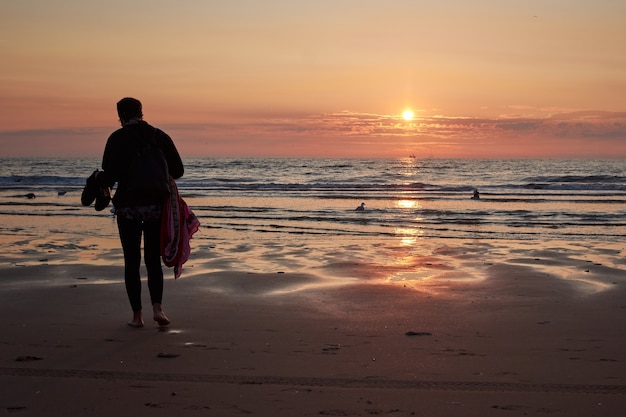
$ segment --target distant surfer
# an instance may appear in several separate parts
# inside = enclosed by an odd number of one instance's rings
[[[476,200],[480,199],[480,195],[478,190],[476,188],[473,193],[473,196],[470,198]]]
[[[357,211],[364,211],[365,209],[365,203],[363,202],[354,210]]]

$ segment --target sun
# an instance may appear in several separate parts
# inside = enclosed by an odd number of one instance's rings
[[[409,121],[413,120],[414,116],[413,110],[407,109],[402,113],[402,118],[403,116],[404,120]]]

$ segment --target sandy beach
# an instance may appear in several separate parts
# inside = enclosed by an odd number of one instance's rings
[[[82,242],[75,247],[36,245],[32,242],[2,257],[0,370],[3,392],[0,408],[4,413],[27,416],[107,415],[328,416],[390,415],[395,416],[620,416],[626,404],[626,289],[620,245],[588,251],[590,259],[578,259],[565,249],[519,248],[502,255],[502,248],[458,246],[433,242],[430,252],[425,246],[411,263],[383,263],[366,252],[348,262],[328,262],[322,268],[304,260],[294,265],[290,248],[273,249],[276,271],[254,272],[255,258],[269,260],[261,251],[242,254],[239,269],[224,258],[233,257],[232,248],[214,249],[210,256],[198,245],[181,279],[174,281],[167,270],[164,306],[173,323],[165,329],[148,320],[142,330],[126,326],[130,313],[123,284],[120,254],[113,242]]]

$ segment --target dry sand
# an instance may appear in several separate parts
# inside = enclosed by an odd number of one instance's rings
[[[22,416],[239,416],[243,415],[276,416],[622,416],[626,407],[626,284],[623,268],[573,259],[546,250],[542,256],[520,256],[513,262],[502,262],[498,256],[481,261],[485,271],[482,279],[470,279],[454,272],[464,267],[460,256],[455,268],[441,267],[437,279],[406,275],[417,269],[368,265],[364,262],[331,265],[326,269],[257,273],[215,268],[215,258],[211,268],[189,267],[181,280],[166,279],[164,306],[173,323],[163,330],[147,319],[144,329],[131,329],[125,323],[131,317],[123,284],[120,258],[83,264],[49,259],[19,259],[1,264],[0,413]],[[434,255],[422,261],[434,271],[438,268]],[[565,269],[578,272],[566,279],[558,274]],[[437,255],[451,256],[444,247]],[[338,281],[340,275],[357,277]]]

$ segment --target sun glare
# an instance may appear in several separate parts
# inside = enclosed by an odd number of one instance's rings
[[[408,109],[403,112],[402,117],[407,121],[411,121],[414,117],[414,112],[409,109]]]

